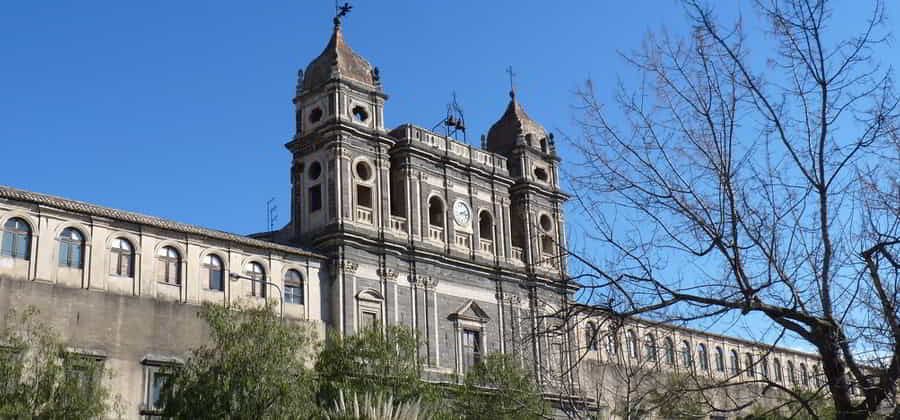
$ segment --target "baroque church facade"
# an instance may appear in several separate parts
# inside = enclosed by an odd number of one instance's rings
[[[243,236],[0,185],[0,225],[3,235],[0,256],[0,312],[34,306],[62,334],[72,352],[104,364],[112,372],[110,388],[121,397],[128,417],[138,418],[155,413],[160,367],[181,360],[189,348],[204,342],[205,327],[196,315],[200,302],[276,302],[285,317],[312,322],[322,337],[327,329],[350,335],[369,326],[403,325],[414,330],[420,340],[419,355],[427,380],[453,382],[487,353],[514,353],[552,395],[572,394],[609,408],[621,384],[600,368],[623,358],[649,356],[648,348],[672,369],[695,369],[694,358],[715,358],[715,371],[726,373],[728,353],[739,354],[741,371],[758,369],[766,349],[753,343],[691,330],[633,323],[622,338],[627,348],[617,352],[618,338],[603,350],[597,329],[604,315],[582,310],[581,319],[546,316],[570,312],[576,287],[566,277],[564,204],[568,196],[559,187],[559,159],[549,132],[527,115],[513,92],[506,110],[487,133],[484,150],[408,123],[391,129],[383,125],[387,97],[376,68],[349,47],[337,21],[325,50],[300,73],[294,97],[296,133],[285,146],[291,154],[291,222],[280,230]],[[784,350],[781,362],[808,366],[811,379],[816,362],[810,354]],[[721,370],[713,348],[723,353]]]

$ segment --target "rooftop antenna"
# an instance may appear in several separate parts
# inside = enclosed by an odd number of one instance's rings
[[[274,204],[275,198],[273,197],[266,201],[267,213],[267,222],[268,231],[274,231],[276,222],[278,217],[277,212],[277,206],[278,205]]]

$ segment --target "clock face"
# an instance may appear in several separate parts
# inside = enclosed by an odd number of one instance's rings
[[[468,223],[471,216],[471,212],[468,206],[464,202],[460,201],[455,201],[453,208],[453,213],[454,219],[457,224],[463,225]]]

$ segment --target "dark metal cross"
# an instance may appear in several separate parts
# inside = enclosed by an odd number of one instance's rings
[[[511,65],[507,67],[506,72],[508,74],[510,83],[510,95],[513,96],[515,95],[515,88],[514,79],[516,75],[513,70],[513,68]]]
[[[335,2],[335,13],[336,11],[335,22],[339,22],[341,18],[345,17],[352,10],[353,6],[348,3],[350,2],[345,2],[344,5],[340,6],[337,0]]]

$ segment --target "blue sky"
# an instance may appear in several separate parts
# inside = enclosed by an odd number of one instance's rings
[[[229,0],[132,2],[98,0],[89,2],[57,1],[8,2],[0,15],[0,139],[4,158],[0,167],[0,184],[67,197],[238,233],[266,230],[266,201],[273,196],[279,208],[279,225],[289,221],[289,153],[282,147],[294,133],[292,101],[297,72],[319,54],[330,36],[333,2],[329,0],[238,2]],[[665,28],[676,35],[686,33],[685,18],[677,0],[657,0],[553,2],[529,0],[431,2],[426,1],[354,1],[354,10],[345,22],[345,36],[354,49],[380,68],[385,90],[390,96],[384,114],[390,127],[408,122],[429,128],[442,118],[453,91],[464,109],[473,144],[505,110],[509,83],[505,69],[514,66],[519,97],[530,114],[553,132],[572,132],[574,90],[591,76],[603,95],[609,95],[619,80],[632,84],[637,77],[618,54],[638,48],[647,31]],[[844,31],[843,22],[857,21],[862,10],[849,3],[837,11],[836,32]],[[747,2],[718,2],[724,17],[750,11]],[[900,66],[897,54],[883,56],[886,64]],[[578,159],[562,144],[564,162]],[[749,14],[751,31],[756,22]]]
[[[265,201],[274,196],[280,210],[279,223],[289,220],[289,154],[283,147],[293,133],[292,97],[298,68],[304,68],[324,47],[330,34],[333,1],[263,1],[259,2],[211,1],[176,2],[62,1],[8,3],[0,17],[0,138],[6,158],[0,169],[0,184],[58,195],[240,233],[265,230]],[[515,67],[519,94],[529,113],[553,131],[570,128],[572,92],[589,75],[608,85],[625,70],[616,52],[636,47],[648,28],[682,23],[676,2],[663,0],[620,3],[582,2],[549,6],[543,1],[459,2],[357,1],[345,25],[345,35],[354,49],[380,67],[386,92],[390,95],[385,114],[389,126],[409,122],[430,128],[441,118],[454,90],[464,108],[473,143],[501,114],[508,100],[507,65]]]

